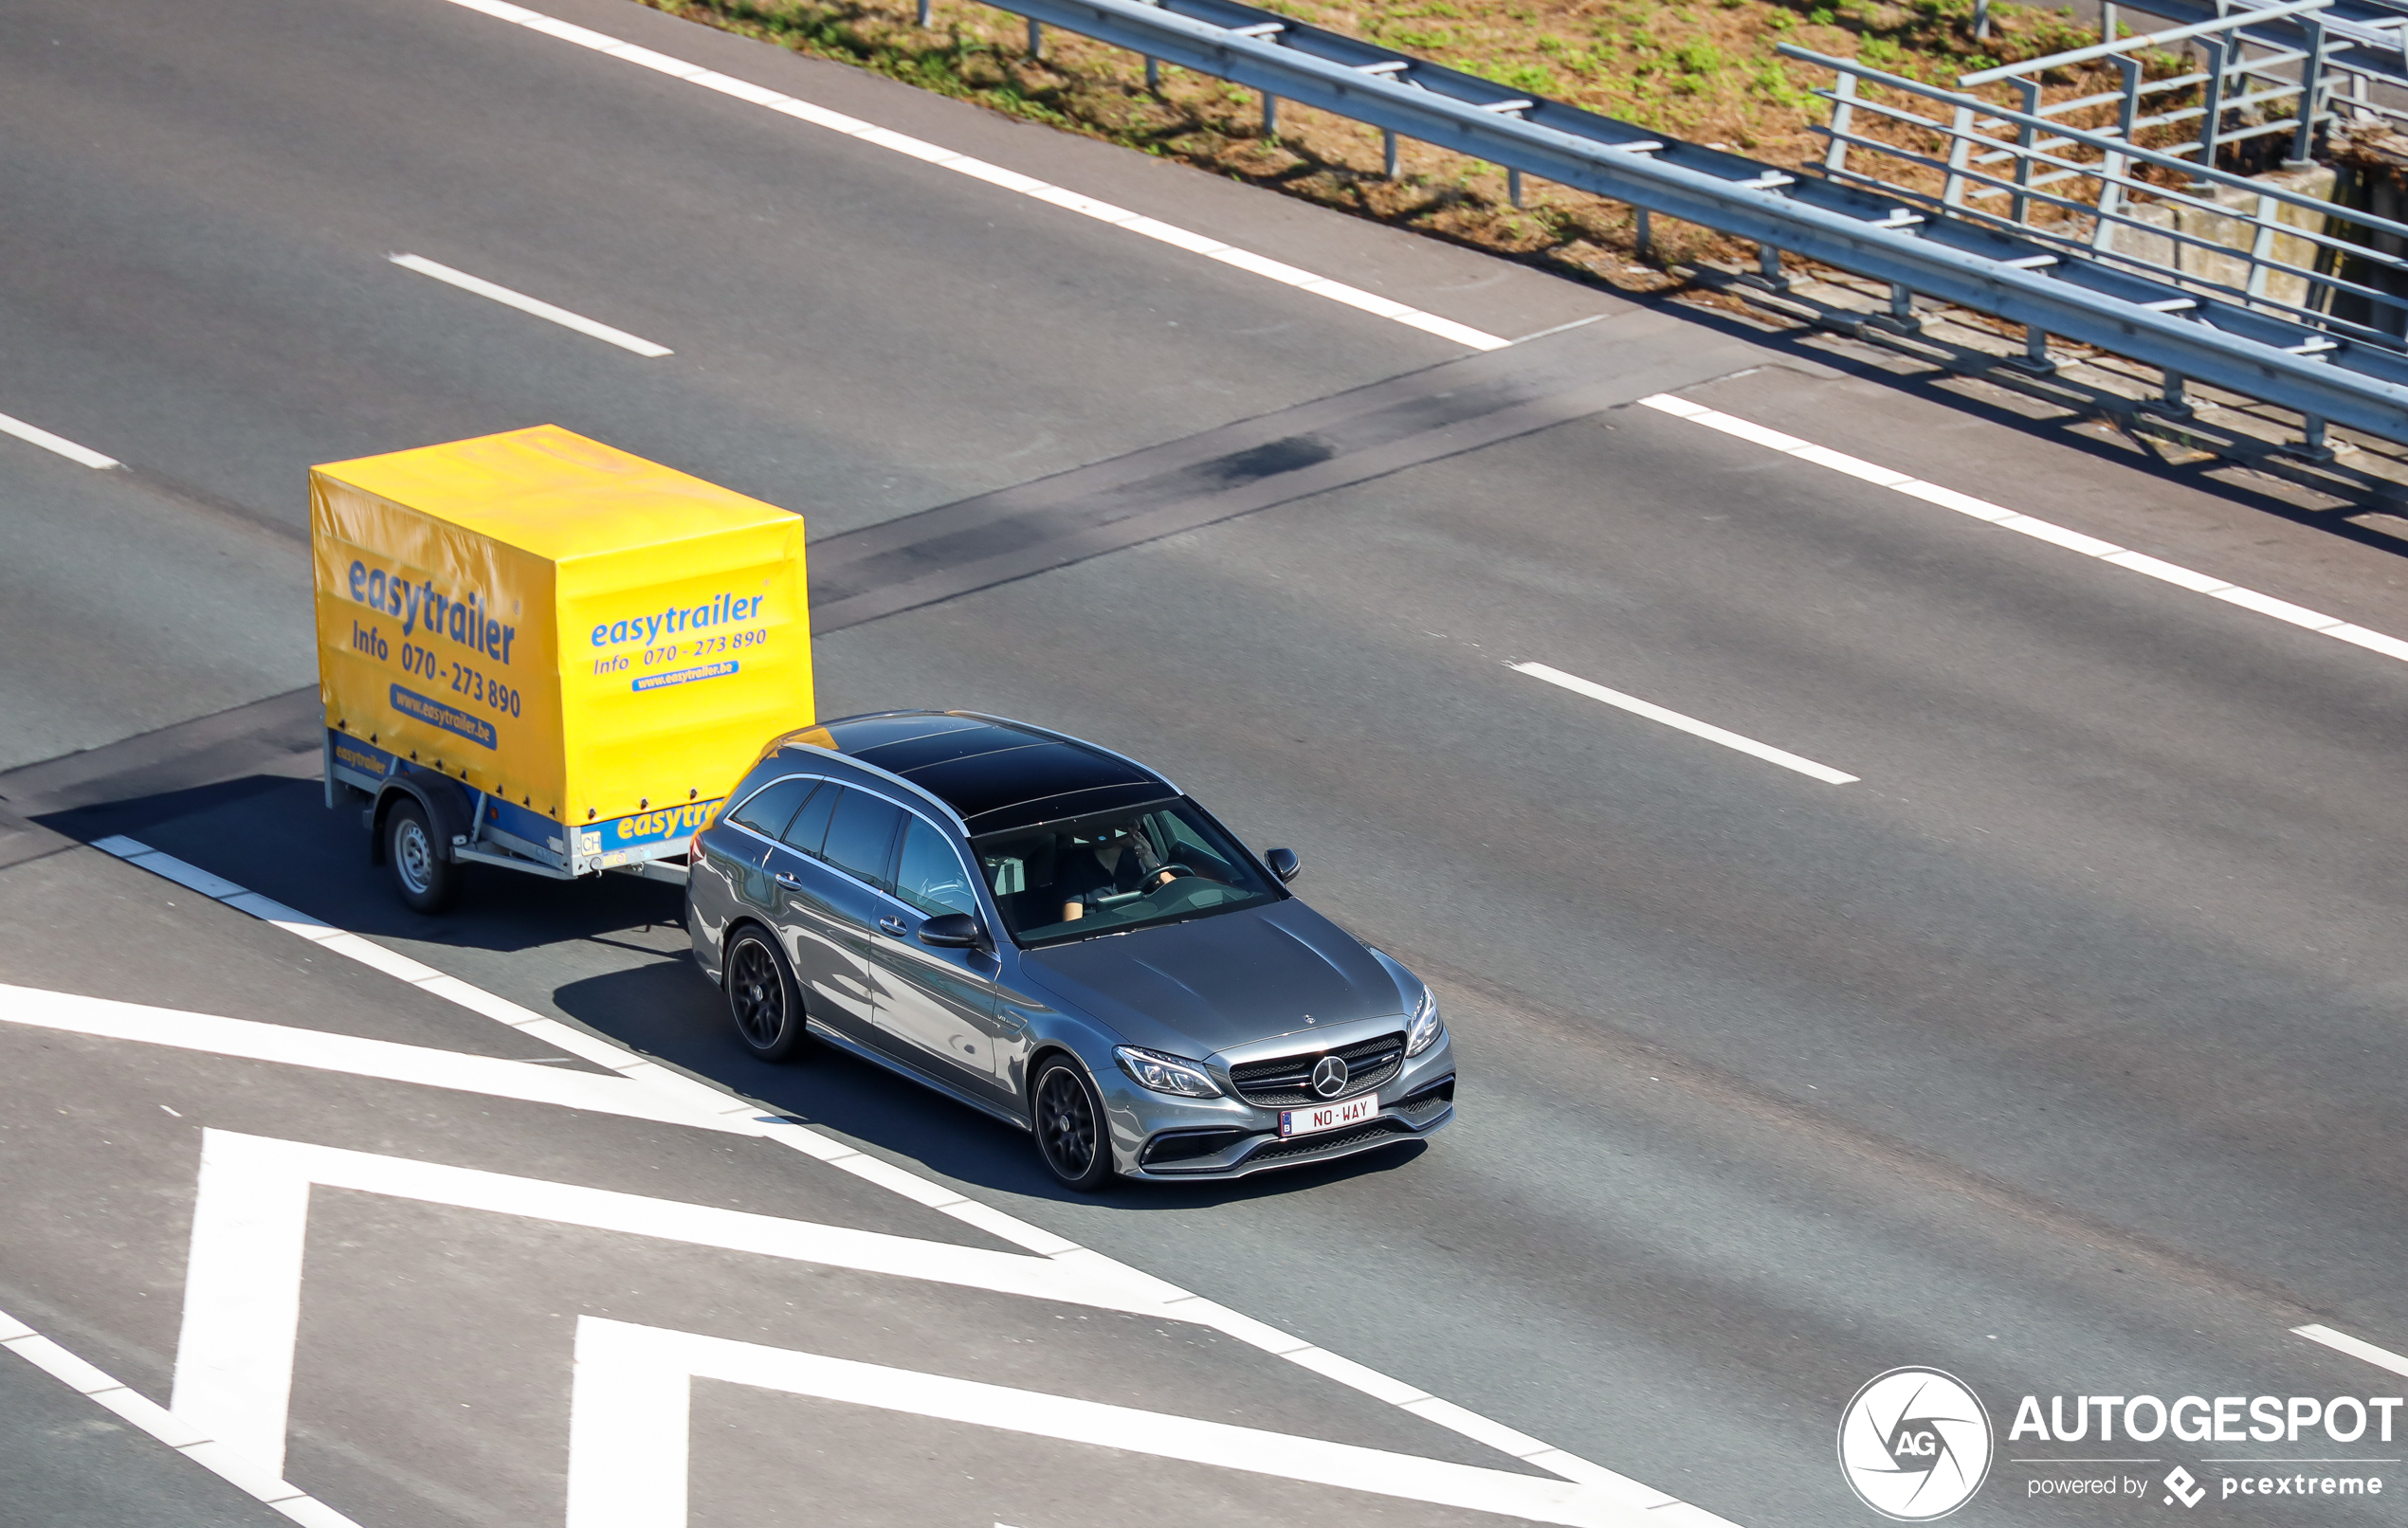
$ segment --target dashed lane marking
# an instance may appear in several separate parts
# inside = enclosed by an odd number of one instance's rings
[[[1710,724],[1541,664],[1524,662],[1508,665],[1511,669],[1640,717],[1832,785],[1854,784],[1860,778],[1804,757]]]
[[[27,423],[5,414],[0,414],[0,431],[60,455],[87,467],[98,469],[117,468],[122,465],[119,461]]]
[[[2408,1357],[2320,1324],[2308,1324],[2292,1329],[2295,1334],[2398,1374],[2408,1376]]]
[[[707,1083],[659,1065],[605,1038],[568,1026],[253,892],[128,837],[112,835],[92,846],[310,941],[629,1078],[672,1094],[705,1117],[743,1117],[762,1137],[1041,1256],[1087,1267],[1100,1277],[1161,1284],[1164,1315],[1220,1332],[1564,1479],[1660,1499],[1649,1520],[1711,1528],[1724,1521],[1632,1479],[1174,1285],[791,1119],[760,1114],[756,1106]]]
[[[2214,577],[1906,474],[1840,453],[1675,395],[1656,394],[1638,400],[1641,405],[1826,468],[2102,561],[2399,661],[2408,662],[2408,642]]]
[[[669,348],[457,269],[413,254],[396,253],[388,256],[392,264],[561,326],[591,337],[650,359],[674,355]]]
[[[1481,351],[1503,349],[1511,341],[1323,276],[954,151],[501,0],[449,0],[452,4],[647,68],[1065,209],[1373,315]]]

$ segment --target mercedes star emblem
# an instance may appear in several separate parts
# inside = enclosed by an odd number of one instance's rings
[[[1331,1054],[1321,1059],[1312,1071],[1311,1085],[1316,1095],[1324,1099],[1336,1098],[1345,1088],[1349,1076],[1348,1064],[1341,1058]]]

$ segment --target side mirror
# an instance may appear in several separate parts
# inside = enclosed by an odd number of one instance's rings
[[[921,925],[916,937],[924,945],[937,948],[976,948],[985,943],[984,935],[977,919],[967,913],[946,913],[928,918]]]
[[[1300,872],[1301,866],[1298,856],[1293,850],[1286,847],[1271,847],[1265,852],[1264,859],[1268,866],[1282,882],[1291,882]]]

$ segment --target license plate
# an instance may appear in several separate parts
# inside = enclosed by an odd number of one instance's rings
[[[1380,1112],[1377,1094],[1367,1094],[1357,1099],[1335,1104],[1282,1111],[1279,1133],[1284,1137],[1329,1131],[1377,1118]]]

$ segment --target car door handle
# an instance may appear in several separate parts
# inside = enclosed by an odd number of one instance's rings
[[[878,925],[881,930],[899,938],[905,935],[906,929],[902,919],[893,916],[884,916],[879,919]]]
[[[783,889],[799,892],[802,888],[802,884],[798,878],[790,873],[781,871],[775,874],[775,882]]]

